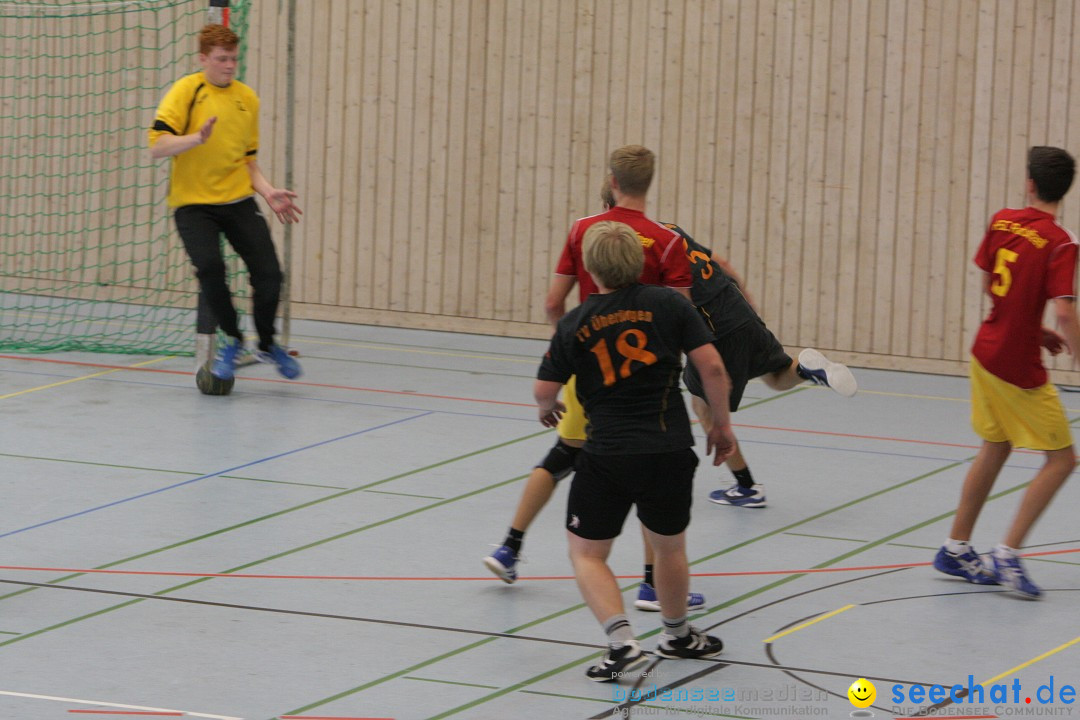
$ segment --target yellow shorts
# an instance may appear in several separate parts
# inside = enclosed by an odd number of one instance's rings
[[[584,442],[586,438],[586,417],[584,409],[576,394],[576,376],[571,376],[564,387],[562,400],[567,409],[563,415],[557,427],[557,433],[561,438],[569,440],[576,440]]]
[[[1055,386],[1049,382],[1039,387],[1024,389],[1003,380],[987,371],[973,356],[970,367],[972,415],[972,427],[978,435],[988,442],[1008,442],[1013,446],[1042,451],[1058,450],[1072,445],[1071,431]]]

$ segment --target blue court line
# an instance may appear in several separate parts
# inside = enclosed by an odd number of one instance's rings
[[[203,480],[239,470],[308,450],[420,418],[433,414],[432,412],[424,412],[420,414],[393,421],[340,436],[235,466],[129,497],[19,529],[0,534],[0,538],[6,537],[74,518],[184,486]]]

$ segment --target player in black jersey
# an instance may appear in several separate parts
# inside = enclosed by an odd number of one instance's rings
[[[674,290],[637,283],[644,259],[640,241],[628,225],[606,221],[595,224],[586,233],[583,245],[583,264],[601,289],[561,319],[538,374],[535,392],[542,424],[556,427],[563,407],[557,398],[563,383],[576,374],[577,392],[589,419],[588,438],[578,457],[577,472],[569,493],[566,524],[575,576],[586,602],[608,635],[609,649],[600,663],[586,671],[589,679],[611,681],[647,662],[626,617],[618,583],[605,561],[631,507],[635,505],[649,544],[656,556],[655,575],[664,627],[656,653],[665,658],[710,658],[723,650],[721,641],[691,627],[687,621],[688,568],[684,533],[689,523],[693,475],[697,462],[689,418],[680,395],[681,354],[685,352],[696,367],[710,410],[707,450],[719,465],[735,448],[728,408],[729,381],[709,330],[694,307]]]
[[[829,387],[843,396],[853,396],[857,390],[857,382],[847,366],[829,361],[820,351],[810,348],[804,349],[795,363],[758,314],[745,293],[745,286],[725,260],[693,239],[685,230],[673,223],[662,223],[681,235],[685,244],[692,277],[691,297],[714,335],[714,344],[723,359],[732,384],[729,405],[731,413],[738,409],[746,385],[750,379],[760,377],[772,390],[787,390],[805,381]],[[762,485],[755,483],[747,463],[737,446],[726,462],[737,481],[733,486],[711,492],[708,499],[718,504],[761,509],[766,503]],[[700,381],[693,366],[688,364],[684,376],[686,387],[693,396],[692,405],[704,428],[708,431],[709,414]],[[615,201],[606,183],[601,189],[601,200],[606,206]],[[647,553],[646,568],[650,565]]]
[[[803,349],[796,363],[786,352],[747,299],[739,286],[725,270],[723,260],[696,241],[675,224],[666,224],[684,237],[693,277],[692,298],[715,336],[714,344],[724,361],[732,381],[729,409],[733,412],[738,409],[747,381],[758,376],[773,390],[784,391],[806,381],[826,386],[845,396],[855,395],[857,383],[851,371],[844,365],[830,361],[819,351],[811,348]],[[755,484],[745,459],[738,450],[726,461],[736,480],[736,485],[711,492],[708,498],[714,503],[753,508],[765,507],[765,497],[762,485]],[[706,429],[709,415],[703,411],[705,401],[699,379],[692,366],[687,366],[683,381],[693,397],[693,406]]]

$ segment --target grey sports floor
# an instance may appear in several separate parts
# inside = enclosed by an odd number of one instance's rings
[[[1080,531],[1075,520],[1080,484],[1068,483],[1030,538],[1028,569],[1048,593],[1041,603],[948,579],[927,566],[944,537],[976,439],[968,425],[966,379],[857,369],[861,392],[851,400],[809,385],[781,395],[754,381],[735,420],[745,454],[769,501],[763,510],[723,507],[707,502],[707,492],[731,483],[726,468],[699,467],[689,545],[693,589],[705,593],[709,608],[693,621],[723,637],[727,649],[716,661],[661,661],[621,685],[595,684],[582,674],[602,649],[603,636],[571,579],[562,522],[563,486],[525,539],[523,579],[511,587],[491,576],[479,561],[502,539],[527,473],[554,439],[535,419],[530,390],[543,342],[320,323],[298,323],[292,335],[306,374],[297,382],[282,381],[268,365],[244,369],[231,397],[204,397],[193,387],[192,359],[74,354],[0,357],[0,719],[41,720],[84,717],[339,718],[847,717],[855,711],[846,690],[860,676],[877,686],[877,701],[866,711],[880,717],[927,715],[933,702],[908,700],[912,685],[983,685],[984,700],[936,705],[935,714],[971,717],[1080,714],[1063,686],[1080,686]],[[999,539],[1041,455],[1014,454],[976,530],[976,548],[987,549]],[[631,606],[641,569],[641,539],[630,520],[611,558]],[[645,648],[655,645],[659,616],[628,610]],[[1080,416],[1080,396],[1064,394],[1071,418]]]

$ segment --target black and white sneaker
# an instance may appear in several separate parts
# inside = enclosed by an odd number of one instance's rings
[[[615,650],[609,648],[598,664],[589,668],[586,672],[588,678],[597,682],[615,682],[648,662],[648,657],[636,641],[632,640],[626,645]]]
[[[693,659],[714,657],[722,652],[723,644],[719,638],[707,634],[691,626],[689,635],[682,637],[677,637],[662,632],[655,654],[661,657],[671,659]]]
[[[843,396],[850,397],[856,394],[858,386],[853,374],[846,365],[830,361],[819,351],[808,347],[799,354],[798,363],[803,372],[801,374],[814,384],[826,386]]]

